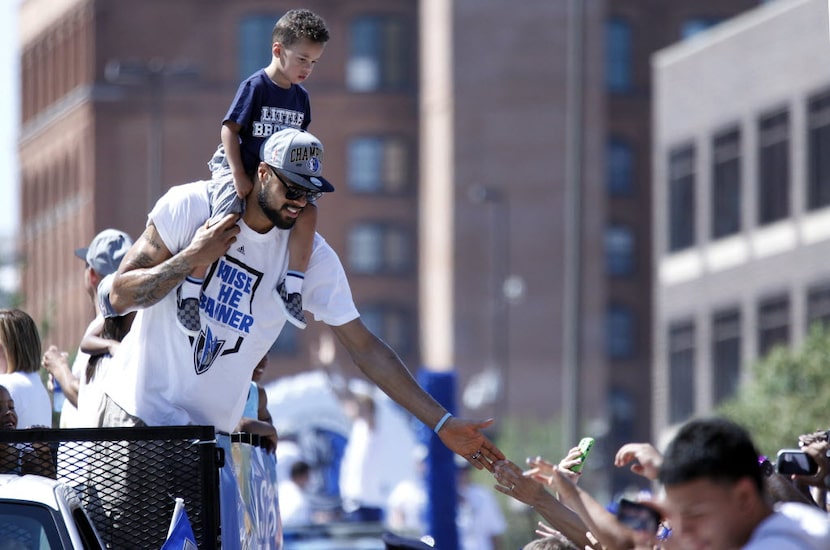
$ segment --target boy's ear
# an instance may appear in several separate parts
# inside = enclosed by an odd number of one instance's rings
[[[280,42],[274,42],[272,45],[272,53],[275,57],[279,57],[280,54],[282,50],[282,46]]]

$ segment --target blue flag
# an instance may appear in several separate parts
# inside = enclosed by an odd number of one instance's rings
[[[161,549],[162,550],[198,550],[193,531],[186,512],[183,507],[176,512],[172,527],[168,533],[168,537]]]

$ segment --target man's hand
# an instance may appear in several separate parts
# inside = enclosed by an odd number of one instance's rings
[[[208,266],[224,255],[235,240],[240,229],[236,224],[238,214],[229,214],[217,223],[209,227],[207,222],[197,230],[191,242],[186,248],[174,255],[166,246],[153,223],[148,224],[144,232],[131,248],[122,261],[109,294],[109,308],[114,313],[121,315],[134,310],[149,307],[159,302],[182,282],[195,268]]]
[[[817,474],[811,475],[792,475],[790,478],[801,484],[825,488],[825,478],[830,474],[830,460],[827,455],[830,450],[830,443],[826,440],[815,439],[810,443],[801,447],[801,450],[815,461],[818,466]]]
[[[438,432],[438,436],[446,446],[457,454],[465,458],[478,469],[486,469],[493,473],[493,463],[500,460],[504,460],[505,456],[488,438],[483,435],[482,431],[496,422],[492,418],[481,422],[474,422],[452,417],[444,425]]]
[[[533,506],[541,499],[545,497],[546,492],[542,484],[528,476],[524,476],[521,468],[514,463],[508,460],[498,461],[494,464],[494,477],[498,483],[495,487],[496,490],[528,505]]]
[[[197,231],[190,243],[182,252],[188,260],[192,267],[207,267],[223,256],[234,242],[240,230],[237,224],[239,214],[228,214],[218,222],[209,226],[209,222],[205,222]]]

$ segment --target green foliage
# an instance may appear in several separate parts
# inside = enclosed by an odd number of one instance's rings
[[[540,456],[557,463],[567,450],[562,448],[563,436],[561,422],[557,419],[541,420],[526,418],[510,417],[497,419],[498,434],[494,441],[505,454],[507,458],[522,468],[526,468],[525,460],[529,457]],[[529,541],[537,538],[534,532],[541,517],[531,508],[492,489],[496,494],[506,518],[508,527],[502,542],[502,548],[510,549],[523,547]],[[492,475],[486,471],[475,471],[472,480],[486,487],[493,487],[496,483]]]
[[[797,437],[802,434],[829,428],[828,399],[830,395],[830,336],[819,324],[812,329],[800,349],[777,348],[751,367],[751,379],[741,386],[735,396],[721,405],[716,412],[734,420],[748,429],[761,452],[772,458],[780,448],[797,447]]]

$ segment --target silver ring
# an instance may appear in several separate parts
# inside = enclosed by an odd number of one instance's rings
[[[477,460],[481,455],[481,450],[477,451],[473,454],[472,454],[470,458],[473,460]]]

